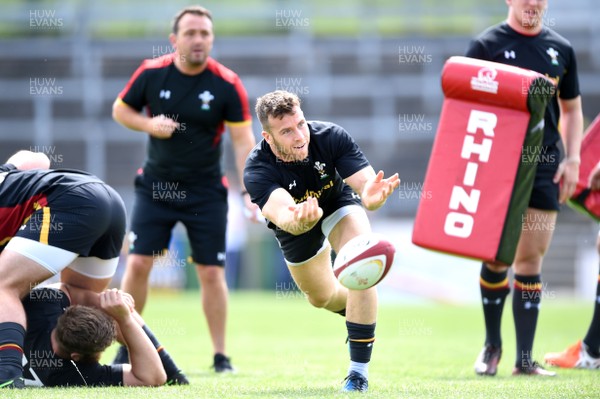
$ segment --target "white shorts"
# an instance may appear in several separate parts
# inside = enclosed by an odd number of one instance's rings
[[[77,254],[63,249],[44,244],[34,240],[20,237],[13,237],[8,243],[5,248],[18,253],[36,262],[46,269],[54,275],[60,273],[63,269],[68,268],[90,278],[101,279],[112,277],[115,273],[118,263],[119,257],[105,260],[95,257],[81,257]]]

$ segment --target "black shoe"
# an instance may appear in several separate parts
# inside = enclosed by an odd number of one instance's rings
[[[214,368],[215,372],[220,373],[231,373],[235,372],[235,370],[231,364],[231,359],[222,354],[218,353],[214,355],[214,362],[212,368]]]
[[[118,350],[116,355],[113,361],[112,362],[113,365],[120,364],[128,364],[130,363],[129,359],[129,355],[127,347],[123,345],[121,345]]]
[[[495,376],[497,372],[498,364],[501,358],[502,352],[501,348],[486,344],[480,353],[476,361],[474,366],[476,374],[480,375]]]
[[[20,389],[25,388],[24,378],[20,377],[16,377],[16,378],[9,380],[1,382],[0,383],[0,389],[4,388],[7,389]]]
[[[536,361],[531,362],[529,361],[526,365],[522,366],[514,367],[512,373],[513,376],[521,375],[534,376],[552,377],[556,376],[556,373],[545,369]]]
[[[181,370],[178,370],[176,373],[167,380],[166,385],[189,385],[189,381],[186,376],[185,376]]]
[[[352,370],[344,380],[343,383],[342,391],[347,392],[366,392],[368,389],[368,380],[361,374]]]

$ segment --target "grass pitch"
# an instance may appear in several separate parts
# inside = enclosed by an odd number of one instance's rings
[[[370,369],[370,388],[367,394],[343,394],[338,391],[347,372],[348,354],[345,344],[345,327],[343,317],[313,308],[295,291],[257,293],[237,292],[231,294],[228,350],[239,373],[232,375],[215,375],[209,368],[212,358],[205,322],[201,315],[199,296],[197,292],[175,293],[155,292],[151,294],[145,317],[149,325],[191,380],[191,386],[150,388],[86,388],[3,390],[1,398],[53,399],[112,398],[138,399],[165,398],[345,398],[350,397],[387,398],[600,398],[599,371],[559,370],[558,377],[551,379],[516,377],[510,375],[514,358],[514,332],[509,298],[505,311],[503,328],[504,354],[497,376],[492,378],[479,377],[474,374],[472,365],[483,343],[484,335],[482,314],[479,306],[421,305],[382,304],[378,318],[377,337]],[[591,316],[592,304],[544,297],[533,356],[541,361],[545,352],[561,350],[584,335]],[[114,354],[113,346],[102,360],[108,363]]]

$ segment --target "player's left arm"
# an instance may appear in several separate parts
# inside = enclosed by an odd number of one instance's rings
[[[579,178],[580,152],[583,133],[583,118],[581,96],[578,96],[572,99],[558,99],[560,107],[560,128],[561,134],[565,148],[565,157],[559,166],[554,178],[555,183],[562,182],[560,189],[559,199],[560,203],[565,203],[568,198],[574,193]]]
[[[5,163],[14,165],[18,170],[45,169],[49,169],[51,164],[50,160],[47,155],[41,152],[35,152],[27,150],[20,150],[9,158]]]
[[[238,172],[241,189],[244,194],[243,195],[244,204],[250,215],[252,220],[255,221],[258,210],[258,206],[252,203],[243,183],[243,178],[245,163],[247,156],[256,144],[256,141],[252,129],[252,125],[250,121],[245,122],[231,123],[227,124],[231,138],[235,159],[236,168]]]
[[[166,381],[166,374],[157,351],[153,344],[133,315],[133,312],[129,304],[122,291],[115,289],[103,291],[100,295],[100,308],[114,318],[121,332],[129,350],[130,364],[123,365],[123,384],[126,386],[154,386],[163,385]]]
[[[377,174],[371,166],[367,166],[345,179],[346,183],[357,193],[358,193],[365,208],[369,210],[377,210],[385,203],[387,199],[400,184],[400,179],[398,173],[396,173],[390,177],[384,179],[384,172],[380,170]]]

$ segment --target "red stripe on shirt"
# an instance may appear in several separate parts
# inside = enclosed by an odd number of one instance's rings
[[[149,59],[145,59],[131,77],[126,85],[123,90],[119,93],[118,98],[123,99],[131,87],[134,81],[145,71],[149,69],[155,69],[162,68],[168,66],[173,63],[176,53],[170,53],[157,58]]]
[[[217,76],[220,77],[224,80],[233,85],[240,99],[242,105],[243,121],[229,121],[233,122],[252,121],[251,113],[249,108],[248,95],[239,77],[236,73],[209,57],[207,64],[207,68]]]

